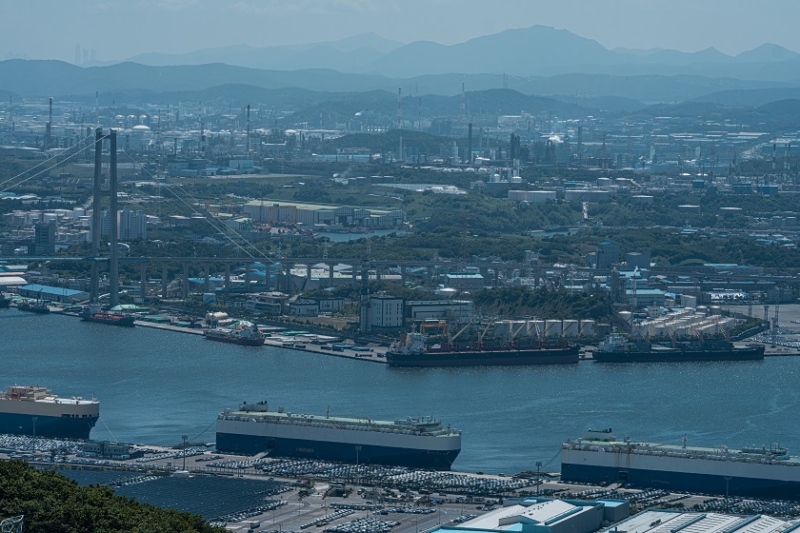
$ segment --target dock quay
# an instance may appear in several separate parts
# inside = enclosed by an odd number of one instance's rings
[[[522,472],[515,475],[417,470],[371,464],[347,464],[305,459],[289,459],[264,455],[246,456],[217,453],[210,444],[189,446],[185,448],[148,445],[130,445],[131,457],[114,459],[92,456],[84,452],[85,442],[0,435],[3,450],[0,459],[21,459],[37,469],[54,471],[82,485],[107,485],[118,494],[158,506],[197,513],[212,524],[237,532],[301,532],[313,527],[364,533],[381,533],[381,529],[349,529],[353,524],[370,526],[393,523],[392,533],[424,532],[442,526],[459,524],[496,510],[508,502],[513,505],[521,499],[539,497],[592,502],[613,500],[636,511],[678,507],[687,512],[739,512],[744,507],[770,516],[800,517],[800,503],[789,501],[726,498],[723,494],[698,494],[674,493],[656,488],[628,488],[618,484],[599,486],[561,482],[557,471]]]

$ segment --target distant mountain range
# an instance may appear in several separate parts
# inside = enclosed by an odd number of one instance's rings
[[[185,54],[145,54],[132,57],[128,61],[153,66],[195,65],[217,63],[260,69],[279,70],[329,69],[347,73],[378,74],[393,78],[404,78],[451,73],[466,74],[506,74],[519,77],[550,76],[569,73],[629,75],[695,75],[789,82],[800,82],[800,54],[774,44],[766,44],[734,56],[727,55],[713,48],[691,53],[664,49],[642,50],[622,49],[610,50],[593,40],[579,36],[568,31],[539,25],[526,28],[509,30],[472,39],[462,43],[445,45],[429,41],[418,41],[407,44],[387,40],[371,32],[339,41],[298,46],[278,46],[259,48],[237,46],[201,50]]]
[[[288,106],[289,110],[306,109],[326,100],[319,95],[346,95],[331,100],[349,100],[348,94],[376,92],[395,100],[399,87],[404,97],[424,95],[429,104],[438,96],[460,95],[463,86],[476,99],[468,104],[476,115],[485,107],[515,114],[538,104],[514,94],[554,97],[558,103],[546,103],[552,112],[581,109],[628,113],[652,104],[692,101],[733,106],[758,107],[773,101],[800,98],[800,54],[770,43],[732,57],[712,48],[693,53],[665,50],[607,49],[595,41],[543,25],[492,34],[449,46],[423,41],[403,44],[369,33],[334,42],[262,48],[243,46],[207,49],[181,55],[145,54],[126,62],[85,68],[54,60],[0,60],[0,95],[13,94],[23,98],[52,96],[79,102],[93,102],[94,92],[99,91],[101,105],[150,102],[166,104],[177,101],[222,101],[232,106],[246,103]],[[479,101],[477,92],[510,89],[508,93],[493,93],[490,102]],[[494,101],[504,94],[510,99],[505,104]]]
[[[577,104],[602,97],[622,98],[646,103],[678,102],[723,91],[784,88],[792,85],[778,82],[753,81],[697,76],[659,76],[655,75],[625,76],[602,74],[569,74],[546,77],[505,77],[494,74],[444,74],[395,79],[380,75],[344,73],[325,69],[313,69],[293,71],[263,70],[220,64],[156,67],[130,63],[123,63],[109,66],[84,68],[54,60],[0,60],[0,89],[24,97],[44,97],[51,96],[78,101],[93,101],[95,92],[99,91],[101,105],[143,102],[174,102],[178,100],[197,100],[220,99],[233,104],[266,102],[270,96],[264,91],[297,90],[344,92],[384,91],[396,94],[399,86],[404,96],[421,95],[452,95],[461,93],[462,85],[470,92],[508,87],[524,94],[546,96],[567,95]]]

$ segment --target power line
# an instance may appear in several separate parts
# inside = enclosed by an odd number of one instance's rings
[[[73,147],[65,148],[65,149],[53,156],[30,168],[0,183],[0,187],[5,187],[5,185],[23,176],[27,173],[46,164],[51,161],[58,158],[68,151],[73,149]],[[15,187],[46,172],[55,168],[60,164],[93,147],[94,142],[75,152],[60,162],[39,172],[28,178],[10,187]],[[81,144],[93,137],[88,135],[77,144]]]
[[[259,254],[260,258],[264,256],[264,252],[260,250],[253,244],[246,239],[234,229],[223,225],[222,229],[216,226],[212,221],[209,213],[204,214],[197,210],[194,206],[178,195],[178,193],[168,186],[166,189],[170,191],[176,199],[180,201],[190,209],[194,213],[203,216],[204,220],[212,226],[217,232],[222,234],[234,245],[251,258],[257,258],[238,242],[231,237],[225,230],[232,232]],[[121,152],[126,155],[134,164],[138,163],[131,155],[124,150]],[[142,168],[152,179],[157,179],[146,167],[142,166]],[[200,202],[192,196],[186,191],[181,191],[196,203]]]

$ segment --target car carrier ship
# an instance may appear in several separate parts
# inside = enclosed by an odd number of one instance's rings
[[[585,431],[581,439],[567,441],[561,447],[561,476],[563,481],[579,483],[609,484],[614,483],[629,484],[636,487],[659,488],[666,490],[761,498],[800,499],[800,458],[789,456],[787,450],[778,446],[745,447],[739,450],[729,449],[724,446],[713,448],[687,446],[685,438],[681,446],[630,441],[628,437],[618,442],[610,429],[598,431]]]
[[[95,399],[88,400],[80,397],[72,398],[59,398],[44,387],[32,386],[11,386],[4,392],[0,392],[0,433],[52,438],[75,439],[88,439],[91,431],[99,417],[99,402]]]
[[[269,411],[266,401],[254,404],[243,403],[237,411],[227,410],[218,415],[216,426],[216,447],[218,451],[251,455],[265,452],[272,456],[298,457],[361,464],[378,464],[442,470],[449,470],[461,449],[461,431],[443,426],[440,420],[429,417],[407,418],[390,421],[383,421],[366,418],[350,418],[290,413],[283,410]]]
[[[534,340],[525,343],[513,341],[499,342],[487,342],[477,341],[465,343],[442,343],[432,346],[427,344],[425,335],[418,333],[410,333],[399,343],[394,344],[386,354],[387,363],[394,367],[482,366],[517,365],[572,364],[579,362],[579,345],[558,341],[550,343]]]

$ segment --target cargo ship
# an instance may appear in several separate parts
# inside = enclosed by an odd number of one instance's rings
[[[615,334],[610,336],[600,343],[592,358],[599,362],[681,362],[704,361],[729,361],[762,360],[764,356],[765,346],[756,344],[736,345],[726,340],[718,339],[699,340],[690,342],[677,342],[672,346],[666,346],[655,344],[645,340],[633,340],[621,335]]]
[[[265,336],[258,328],[256,324],[249,326],[243,326],[232,328],[214,328],[203,331],[204,338],[210,340],[248,346],[259,346],[264,345],[265,340]]]
[[[429,417],[408,418],[391,421],[383,421],[366,418],[342,418],[338,417],[289,413],[281,409],[270,412],[266,401],[253,404],[242,403],[238,411],[226,410],[218,416],[216,424],[216,446],[218,451],[251,455],[265,452],[269,455],[334,461],[359,464],[377,464],[441,470],[449,470],[461,449],[461,431],[442,426],[441,420]]]
[[[535,341],[526,344],[515,342],[492,343],[488,342],[452,343],[443,343],[432,346],[427,344],[425,335],[418,333],[411,333],[398,343],[393,344],[386,354],[387,363],[394,367],[425,367],[470,366],[523,365],[558,364],[570,364],[579,362],[579,345],[562,342],[551,343]]]
[[[789,456],[787,450],[778,446],[751,447],[734,450],[726,447],[708,448],[687,446],[685,438],[680,446],[629,441],[628,437],[618,442],[610,429],[597,431],[586,431],[581,439],[567,441],[561,447],[561,479],[568,482],[602,484],[619,483],[633,486],[678,491],[761,498],[800,499],[800,458]]]
[[[125,327],[135,327],[135,319],[133,316],[101,311],[100,307],[95,305],[91,305],[86,307],[85,307],[81,315],[82,320],[84,321],[100,323]]]
[[[44,387],[32,386],[11,386],[4,392],[0,392],[0,433],[64,439],[88,439],[91,431],[99,417],[99,402],[95,399],[88,400],[80,397],[74,398],[59,398]]]

